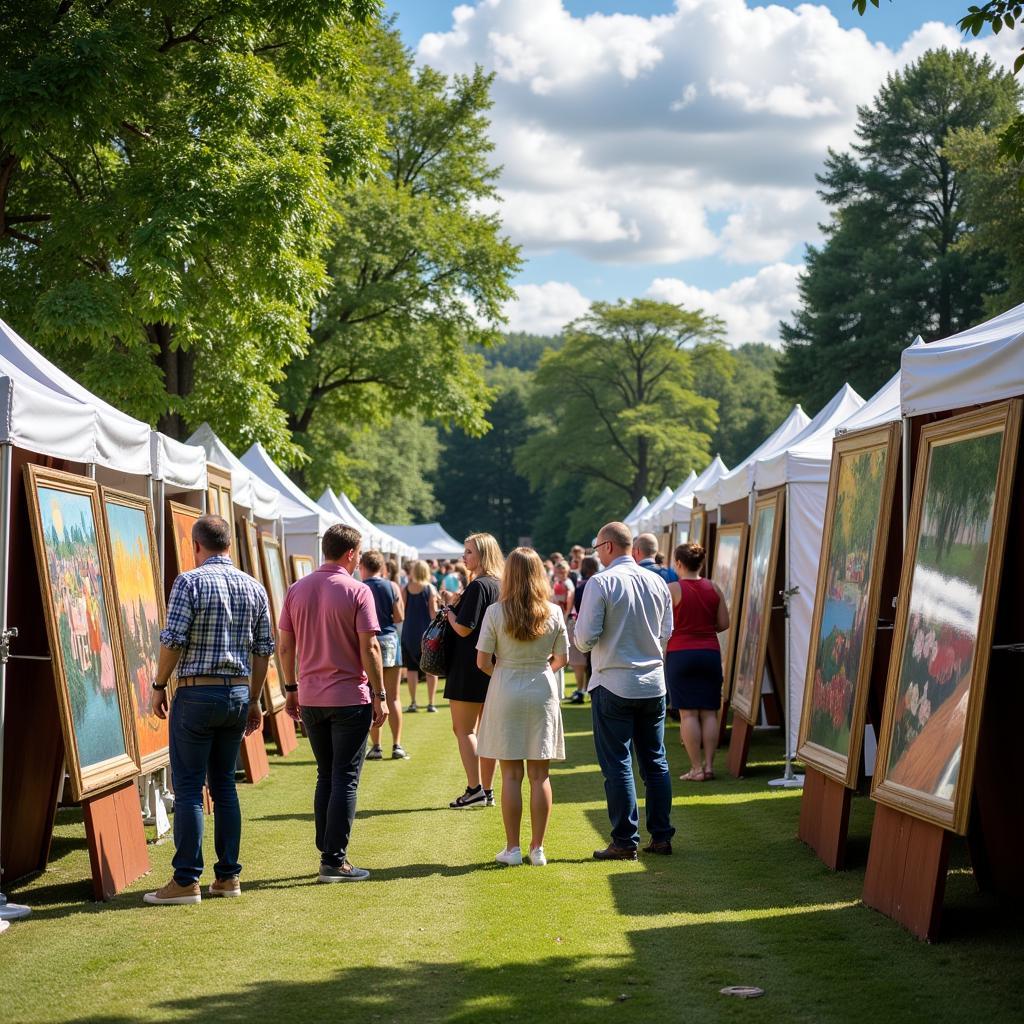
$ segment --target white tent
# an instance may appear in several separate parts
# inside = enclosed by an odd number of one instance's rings
[[[328,527],[340,521],[338,517],[324,510],[278,467],[260,443],[256,441],[241,458],[242,464],[279,493],[280,513],[287,547],[290,554],[306,554],[319,563],[321,555],[321,540]]]
[[[945,339],[922,345],[913,345],[903,351],[901,359],[901,398],[902,414],[908,417],[966,407],[1024,395],[1024,303],[984,323]]]
[[[782,450],[805,429],[810,421],[799,405],[795,405],[783,423],[742,462],[710,484],[697,488],[694,499],[709,510],[713,510],[731,502],[749,497],[754,485],[753,477],[754,467],[759,459],[766,458]]]
[[[407,526],[397,525],[379,525],[378,529],[382,530],[418,551],[418,557],[422,559],[449,559],[461,557],[464,547],[444,530],[439,522]]]
[[[203,448],[209,462],[231,471],[233,503],[252,511],[255,518],[271,521],[280,519],[280,497],[277,491],[258,477],[239,460],[214,432],[208,423],[204,423],[189,439],[189,443]]]
[[[343,522],[356,528],[363,534],[363,549],[375,548],[385,553],[397,555],[402,558],[417,558],[417,553],[415,549],[377,527],[366,517],[357,508],[344,492],[337,496],[331,487],[327,487],[318,500],[319,505],[339,518]]]
[[[692,492],[699,478],[695,471],[691,471],[684,481],[672,492],[669,499],[659,510],[657,518],[657,526],[664,528],[670,526],[675,521],[674,517],[677,513],[677,502],[685,497],[692,496]]]
[[[660,511],[672,500],[673,489],[666,485],[654,501],[649,504],[638,517],[635,532],[639,533],[650,532],[658,528],[658,518]]]
[[[681,537],[684,529],[688,530],[695,492],[700,488],[709,486],[730,470],[717,453],[714,459],[699,475],[692,474],[674,493],[671,500],[660,513],[661,525],[665,527],[674,526],[674,540],[678,541]]]
[[[787,753],[791,759],[797,743],[819,562],[824,524],[833,442],[837,427],[864,407],[864,401],[847,383],[784,450],[757,462],[754,468],[755,488],[759,491],[785,485],[787,490],[786,509],[786,590],[790,592],[787,647],[788,683],[785,689],[785,715],[787,726]]]
[[[626,526],[635,531],[640,517],[650,504],[646,496],[642,496],[638,501],[630,512],[626,515],[622,521]]]

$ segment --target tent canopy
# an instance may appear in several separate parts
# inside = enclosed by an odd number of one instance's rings
[[[35,452],[86,464],[96,464],[135,475],[148,476],[151,472],[150,426],[125,414],[91,393],[39,353],[0,319],[0,399],[4,415],[1,431],[3,440]]]
[[[208,423],[204,423],[189,439],[189,443],[200,446],[205,452],[209,462],[229,470],[232,478],[232,498],[234,503],[244,508],[251,509],[254,516],[261,519],[274,520],[280,517],[280,498],[276,490],[264,482],[247,468],[242,463],[218,437]]]
[[[836,433],[843,434],[851,431],[872,428],[893,422],[901,418],[900,392],[901,384],[901,374],[898,370],[860,409],[838,427]],[[911,347],[921,346],[925,344],[922,338],[918,336]]]
[[[241,458],[242,464],[278,492],[280,501],[280,513],[284,526],[286,536],[311,536],[316,538],[313,550],[313,557],[319,556],[319,540],[330,526],[340,521],[337,517],[319,506],[274,462],[261,444],[256,441]]]
[[[417,554],[414,548],[381,530],[362,514],[345,493],[336,494],[329,486],[320,496],[318,504],[329,512],[337,516],[341,521],[358,529],[364,535],[363,548],[377,548],[386,553],[396,554],[403,558],[416,558]]]
[[[153,479],[164,483],[173,489],[205,491],[208,485],[206,452],[201,446],[177,441],[157,431],[151,431],[151,463]]]
[[[648,505],[638,517],[635,532],[640,533],[649,532],[657,526],[657,518],[661,510],[671,501],[673,493],[672,488],[665,486],[656,499]]]
[[[922,345],[913,345],[903,351],[901,359],[901,406],[903,415],[912,416],[966,407],[1024,395],[1024,303],[986,322],[945,339]]]
[[[378,528],[417,550],[420,559],[457,558],[463,554],[464,546],[448,534],[438,522],[407,526],[387,524],[380,524]]]
[[[729,470],[717,453],[714,459],[698,476],[692,473],[673,495],[671,500],[660,512],[661,526],[667,527],[677,524],[689,524],[695,493],[699,488],[710,486]]]
[[[734,501],[747,498],[753,488],[754,467],[759,459],[766,458],[784,449],[789,442],[800,434],[810,421],[800,406],[796,404],[781,425],[740,464],[721,476],[711,484],[698,488],[695,493],[695,500],[712,510]]]
[[[650,504],[646,496],[642,496],[638,501],[630,512],[623,518],[623,523],[631,529],[635,528],[640,517]]]

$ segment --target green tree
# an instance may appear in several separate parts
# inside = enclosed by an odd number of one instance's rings
[[[438,470],[444,504],[443,520],[447,529],[459,538],[480,530],[493,533],[505,551],[515,546],[520,536],[529,533],[540,504],[540,498],[531,492],[528,482],[515,468],[515,454],[533,433],[529,404],[530,375],[510,367],[496,367],[488,371],[487,378],[497,396],[488,414],[490,429],[482,436],[473,436],[458,428],[454,429],[445,440]]]
[[[800,284],[801,305],[791,322],[780,325],[785,354],[778,373],[781,392],[817,408],[846,380],[865,395],[874,392],[895,370],[901,350],[919,333],[927,339],[946,336],[975,322],[982,315],[984,295],[1000,285],[1006,271],[998,254],[964,250],[957,245],[966,230],[964,182],[943,151],[948,135],[958,128],[1001,126],[1015,112],[1021,92],[1011,76],[965,51],[931,50],[901,72],[890,76],[871,105],[858,109],[857,142],[848,153],[829,152],[820,194],[833,211],[825,230],[825,245],[810,248]]]
[[[17,328],[113,403],[177,436],[206,418],[238,448],[260,438],[275,454],[288,454],[291,445],[273,387],[285,363],[306,347],[308,315],[325,278],[321,255],[332,219],[332,181],[365,171],[379,144],[375,121],[346,96],[358,71],[353,23],[375,15],[379,0],[258,0],[232,5],[203,0],[90,4],[18,1],[6,4],[0,28],[0,307]]]
[[[495,347],[480,350],[489,366],[505,366],[525,371],[534,371],[539,364],[541,358],[547,350],[561,348],[562,338],[558,336],[535,335],[524,332],[510,332],[504,334],[501,343]]]
[[[425,415],[445,425],[455,423],[472,432],[482,431],[489,395],[482,378],[483,360],[467,348],[496,343],[504,302],[514,296],[508,280],[519,265],[518,249],[500,235],[500,220],[482,207],[494,202],[497,171],[487,161],[493,147],[487,136],[491,77],[480,70],[450,80],[428,67],[415,69],[413,56],[392,27],[370,32],[364,59],[369,70],[361,98],[387,125],[381,173],[346,190],[338,206],[342,225],[328,259],[329,286],[313,317],[309,350],[290,364],[282,394],[295,440],[309,451],[311,436],[330,438],[335,426],[359,418],[388,422],[394,410]]]
[[[678,483],[691,469],[708,463],[710,439],[717,423],[714,401],[696,393],[693,357],[684,347],[700,340],[720,337],[724,328],[719,318],[645,298],[613,303],[595,302],[587,315],[566,326],[564,347],[544,354],[537,371],[531,407],[543,411],[543,426],[521,449],[516,463],[535,489],[544,489],[576,476],[586,480],[566,529],[570,535],[587,536],[608,516],[617,515],[643,495]]]

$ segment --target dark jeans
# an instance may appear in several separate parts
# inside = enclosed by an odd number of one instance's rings
[[[170,765],[175,798],[174,833],[176,851],[172,862],[175,880],[181,885],[190,885],[199,880],[203,870],[202,846],[204,829],[203,784],[207,782],[214,806],[216,863],[214,869],[217,878],[227,878],[240,874],[241,866],[238,862],[241,832],[241,817],[235,783],[235,768],[247,719],[249,704],[249,685],[180,687],[175,693],[170,710]]]
[[[322,864],[338,867],[344,863],[355,816],[357,791],[368,736],[372,720],[372,705],[359,705],[348,707],[302,707],[302,718],[317,764],[317,780],[314,799],[315,837]]]
[[[646,828],[655,842],[669,840],[675,832],[670,820],[672,799],[671,782],[664,744],[665,697],[634,699],[621,698],[601,685],[590,691],[595,745],[599,763],[604,777],[608,811],[612,827],[612,841],[616,846],[634,849],[639,845],[639,817],[631,754],[635,752],[645,787]]]

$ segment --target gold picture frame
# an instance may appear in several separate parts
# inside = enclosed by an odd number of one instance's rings
[[[721,649],[723,670],[723,698],[728,698],[736,646],[737,629],[736,616],[737,608],[741,606],[748,533],[748,526],[744,522],[718,527],[713,563],[710,572],[710,578],[722,590],[732,623],[729,629],[718,635]]]
[[[285,555],[282,543],[268,532],[259,529],[258,538],[260,561],[264,585],[268,596],[273,636],[277,637],[277,627],[288,586],[287,571],[285,567]],[[286,696],[283,687],[283,679],[276,651],[270,661],[265,689],[274,712],[285,706]]]
[[[121,647],[132,706],[141,771],[146,775],[169,765],[169,723],[149,712],[152,683],[156,677],[160,646],[159,633],[167,617],[156,537],[152,502],[148,498],[102,486],[101,494],[114,596],[120,616]]]
[[[688,533],[688,543],[698,543],[704,546],[704,538],[706,530],[706,523],[707,517],[705,508],[702,504],[694,503],[691,510],[691,515]]]
[[[66,766],[74,799],[78,800],[96,795],[138,775],[140,766],[131,701],[124,665],[99,486],[94,480],[32,464],[24,466],[28,510],[64,743]]]
[[[834,441],[812,621],[797,754],[801,759],[849,789],[856,786],[860,765],[887,547],[900,458],[900,422],[843,435]]]
[[[231,473],[229,469],[207,462],[208,487],[207,492],[207,510],[209,514],[218,515],[227,521],[231,530],[231,553],[234,560],[238,563],[238,541],[233,506],[233,494]]]
[[[1020,432],[1021,400],[1008,401],[923,426],[921,430],[894,635],[872,795],[878,802],[962,835],[967,833],[973,778]]]
[[[316,565],[314,560],[311,556],[291,554],[289,559],[291,571],[291,579],[293,583],[302,578],[310,574],[316,570]]]
[[[171,547],[174,557],[175,575],[197,568],[191,534],[192,525],[203,515],[202,511],[192,506],[180,503],[173,500],[167,500],[168,510],[167,521],[171,539]]]
[[[750,531],[741,618],[737,635],[735,661],[730,699],[733,711],[752,725],[756,724],[759,711],[774,587],[784,509],[784,492],[781,488],[756,498]]]
[[[264,582],[260,566],[259,545],[258,537],[259,533],[258,528],[251,520],[244,518],[239,521],[239,528],[238,533],[242,541],[238,555],[238,565],[259,582]]]

